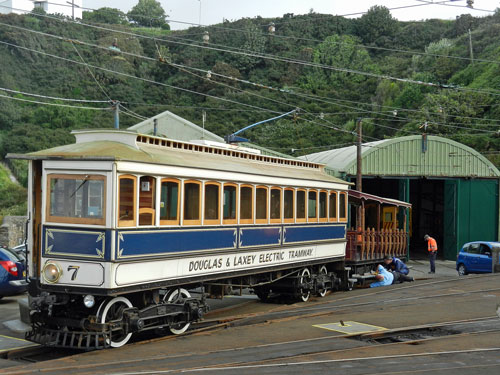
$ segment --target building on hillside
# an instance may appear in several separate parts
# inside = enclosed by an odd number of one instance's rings
[[[500,171],[487,159],[472,148],[451,140],[436,136],[423,136],[415,135],[367,143],[362,145],[362,192],[397,199],[412,203],[411,224],[410,256],[425,255],[426,247],[423,237],[428,234],[436,238],[439,249],[438,256],[455,261],[457,252],[464,243],[477,240],[499,241],[499,193]],[[323,163],[335,171],[335,175],[354,182],[356,175],[356,145],[307,155],[300,158],[314,162]]]
[[[19,14],[23,14],[29,12],[31,12],[34,6],[32,1],[28,0],[8,0],[4,1],[0,1],[0,14],[8,14],[12,13]]]
[[[59,14],[76,19],[82,19],[82,0],[52,0],[42,1],[20,0],[7,0],[5,1],[0,1],[0,13],[5,14],[13,13],[20,14],[29,13],[35,8],[41,8],[48,14]]]

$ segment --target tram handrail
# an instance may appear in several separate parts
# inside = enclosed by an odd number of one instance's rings
[[[347,245],[346,258],[352,260],[361,260],[380,259],[387,254],[394,256],[402,257],[406,256],[407,240],[409,234],[404,229],[394,228],[383,228],[378,232],[375,228],[367,228],[363,230],[358,230],[352,229],[348,230],[346,235]]]

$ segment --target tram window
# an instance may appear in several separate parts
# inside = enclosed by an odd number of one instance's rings
[[[150,176],[144,176],[140,178],[139,205],[139,225],[155,225],[155,185],[156,179]]]
[[[56,222],[105,225],[105,177],[93,175],[48,175],[48,190],[47,221]]]
[[[271,191],[271,222],[281,222],[281,189],[277,188],[272,188]]]
[[[179,181],[173,180],[163,180],[161,184],[161,190],[160,213],[160,224],[163,225],[174,225],[179,223]]]
[[[321,191],[319,194],[319,207],[318,205],[319,217],[320,221],[326,221],[327,219],[327,194],[325,191]]]
[[[313,219],[317,217],[317,192],[315,191],[309,191],[308,194],[308,217],[309,219]]]
[[[240,223],[253,223],[253,187],[249,186],[241,186],[240,191]]]
[[[284,192],[284,199],[283,203],[284,209],[284,218],[285,222],[293,222],[294,214],[294,191],[291,189],[286,189]]]
[[[268,189],[265,187],[257,187],[256,190],[256,221],[262,223],[267,222],[267,207],[268,193]]]
[[[331,192],[329,196],[329,220],[331,221],[335,221],[337,217],[337,193],[335,192]]]
[[[201,224],[200,215],[200,183],[195,181],[186,181],[184,184],[184,214],[183,219],[184,224],[190,225]]]
[[[237,189],[236,185],[232,185],[224,184],[223,195],[224,199],[223,206],[223,218],[225,224],[232,224],[236,223],[237,213],[236,215],[237,208],[236,210],[237,198]]]
[[[339,196],[339,220],[344,221],[348,220],[347,219],[347,200],[346,193],[340,193]]]
[[[296,220],[299,222],[304,222],[306,219],[306,213],[305,209],[306,205],[305,201],[306,193],[304,190],[297,190],[296,197]]]
[[[119,209],[118,226],[136,226],[135,220],[136,194],[136,177],[132,176],[120,176],[119,181]]]
[[[219,214],[220,206],[219,202],[220,200],[220,188],[219,184],[211,183],[205,183],[205,205],[204,212],[205,210],[204,219],[204,224],[220,224]]]

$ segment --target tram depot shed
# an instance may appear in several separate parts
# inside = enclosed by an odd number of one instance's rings
[[[454,260],[463,243],[476,240],[495,241],[499,240],[499,192],[500,172],[489,160],[473,149],[457,142],[438,136],[415,135],[362,144],[362,184],[363,192],[385,197],[398,199],[413,204],[410,219],[410,257],[426,255],[426,244],[423,239],[424,235],[428,234],[436,238],[440,250],[437,255],[448,260]],[[356,146],[341,148],[312,154],[300,157],[305,160],[325,164],[334,171],[337,176],[352,181],[356,178]]]

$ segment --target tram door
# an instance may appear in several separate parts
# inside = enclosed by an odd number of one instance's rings
[[[382,212],[382,219],[383,229],[396,229],[397,227],[397,207],[383,207]]]

